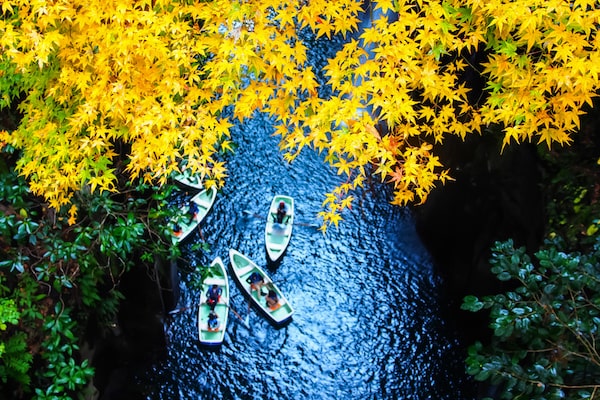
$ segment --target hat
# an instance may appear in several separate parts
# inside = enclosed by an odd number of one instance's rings
[[[282,201],[278,204],[281,206],[284,206],[285,205],[284,201]]]

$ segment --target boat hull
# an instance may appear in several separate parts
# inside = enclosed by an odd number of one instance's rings
[[[265,231],[265,247],[268,259],[272,262],[276,262],[280,260],[287,249],[292,235],[293,224],[294,220],[294,200],[292,197],[283,195],[275,195],[272,200],[266,220]],[[276,223],[277,208],[281,202],[285,202],[287,212],[283,223]]]
[[[230,260],[231,274],[234,280],[241,291],[254,307],[257,310],[272,324],[277,327],[284,326],[290,322],[294,313],[294,309],[278,287],[270,278],[263,269],[257,266],[251,259],[234,249],[230,249],[229,254]],[[266,305],[266,296],[262,296],[259,290],[252,290],[246,279],[254,272],[258,272],[263,278],[266,287],[275,291],[279,299],[277,307],[272,309]]]
[[[181,173],[176,173],[171,176],[176,185],[185,190],[199,191],[203,189],[203,184],[202,180],[199,175],[192,175],[185,171]]]
[[[227,272],[224,263],[220,257],[216,257],[209,267],[209,276],[205,278],[202,284],[200,298],[200,303],[198,309],[198,320],[199,340],[201,345],[212,347],[221,345],[224,339],[227,326],[228,318],[230,291]],[[213,284],[217,284],[222,289],[221,297],[215,307],[215,311],[218,316],[219,322],[219,328],[215,331],[208,330],[208,317],[211,309],[207,302],[207,291]]]

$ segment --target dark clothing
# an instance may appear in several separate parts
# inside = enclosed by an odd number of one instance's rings
[[[273,290],[269,290],[266,300],[269,307],[272,308],[277,305],[277,304],[279,300],[277,295],[275,291]]]
[[[222,289],[220,287],[216,286],[217,287],[213,286],[208,289],[207,294],[207,303],[213,310],[220,298],[222,293]]]
[[[191,201],[190,200],[189,207],[189,213],[191,216],[195,216],[198,212],[199,210],[198,206],[195,202]]]
[[[254,284],[264,281],[261,275],[257,272],[253,272],[247,279],[247,283]]]
[[[276,222],[281,224],[282,223],[283,223],[285,216],[286,218],[287,212],[285,206],[283,207],[280,206],[277,210],[276,217]]]
[[[219,326],[218,316],[216,314],[212,313],[210,313],[208,318],[208,322],[207,324],[210,329],[217,329]]]
[[[209,288],[207,292],[207,296],[208,298],[212,298],[219,299],[222,293],[222,288],[217,286],[213,286]]]

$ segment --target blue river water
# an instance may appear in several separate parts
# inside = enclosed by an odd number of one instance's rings
[[[307,151],[291,164],[284,161],[278,150],[278,139],[272,136],[271,122],[265,117],[258,117],[234,128],[233,138],[240,146],[228,161],[230,177],[202,227],[202,236],[211,248],[207,251],[193,250],[193,243],[203,240],[198,233],[183,248],[186,266],[180,272],[180,306],[189,308],[172,316],[165,328],[168,342],[168,356],[139,379],[149,389],[148,399],[308,399],[473,399],[472,386],[464,371],[464,348],[454,331],[442,293],[442,282],[435,274],[430,257],[417,237],[410,215],[406,210],[390,205],[382,187],[360,191],[352,210],[343,214],[344,220],[338,229],[330,228],[325,235],[316,229],[319,222],[316,217],[326,192],[339,183],[341,178],[323,164],[319,155]],[[264,244],[264,219],[244,212],[266,216],[272,196],[279,193],[293,196],[296,201],[296,222],[289,248],[278,266],[265,268],[295,307],[294,320],[284,328],[276,329],[250,307],[230,277],[232,308],[243,318],[249,315],[249,329],[231,312],[224,342],[219,351],[209,351],[198,346],[197,309],[200,294],[192,283],[199,275],[194,269],[220,255],[228,266],[228,250],[234,248],[249,256],[260,265],[267,266]]]
[[[443,282],[435,273],[430,256],[418,238],[409,211],[389,204],[387,190],[377,185],[358,192],[352,210],[345,212],[339,228],[330,228],[324,236],[316,227],[321,223],[316,219],[325,195],[344,179],[324,164],[320,155],[306,150],[291,165],[284,160],[278,149],[278,138],[273,136],[272,122],[264,116],[258,116],[233,128],[232,139],[238,146],[234,155],[227,159],[229,177],[214,206],[201,227],[202,235],[197,234],[183,247],[185,268],[181,268],[179,307],[190,307],[172,316],[165,327],[168,344],[167,358],[139,377],[139,384],[148,388],[147,400],[244,399],[308,400],[319,399],[362,399],[467,400],[475,398],[472,381],[465,374],[465,349],[455,331],[447,302],[443,297]],[[228,252],[231,247],[249,256],[259,265],[267,266],[264,244],[264,223],[270,202],[274,194],[286,194],[295,198],[296,221],[290,245],[280,264],[265,268],[295,308],[292,323],[277,330],[250,307],[230,277],[232,309],[243,319],[249,316],[249,328],[231,311],[224,343],[217,352],[201,348],[198,341],[197,310],[200,294],[193,283],[198,277],[197,267],[208,264],[218,255],[228,264]],[[310,50],[309,59],[317,71],[341,43],[312,41],[305,37]],[[203,240],[210,246],[208,251],[194,250],[193,243]]]

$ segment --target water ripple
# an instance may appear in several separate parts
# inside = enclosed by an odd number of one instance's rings
[[[307,152],[289,166],[277,151],[277,140],[269,134],[269,121],[260,119],[239,127],[239,151],[229,160],[230,178],[201,230],[210,247],[208,253],[194,252],[187,245],[184,256],[190,266],[180,273],[180,305],[192,307],[175,315],[166,328],[169,346],[168,359],[138,378],[148,389],[148,400],[227,399],[408,399],[465,400],[473,398],[463,364],[463,351],[448,322],[442,319],[445,305],[440,301],[440,282],[433,272],[429,256],[419,241],[409,214],[389,205],[385,191],[380,189],[373,193],[360,193],[353,209],[344,214],[344,222],[339,229],[330,229],[325,236],[316,229],[302,224],[316,224],[323,194],[339,183],[339,177],[322,164],[318,155]],[[293,321],[283,329],[274,329],[267,321],[250,309],[232,280],[231,306],[242,318],[249,317],[250,330],[232,313],[223,345],[219,351],[208,351],[198,347],[196,306],[200,295],[192,285],[194,266],[204,265],[218,255],[226,261],[229,247],[250,255],[259,265],[266,265],[262,219],[247,215],[243,209],[262,215],[275,193],[289,194],[297,200],[297,223],[289,248],[280,265],[268,270],[296,309]]]

